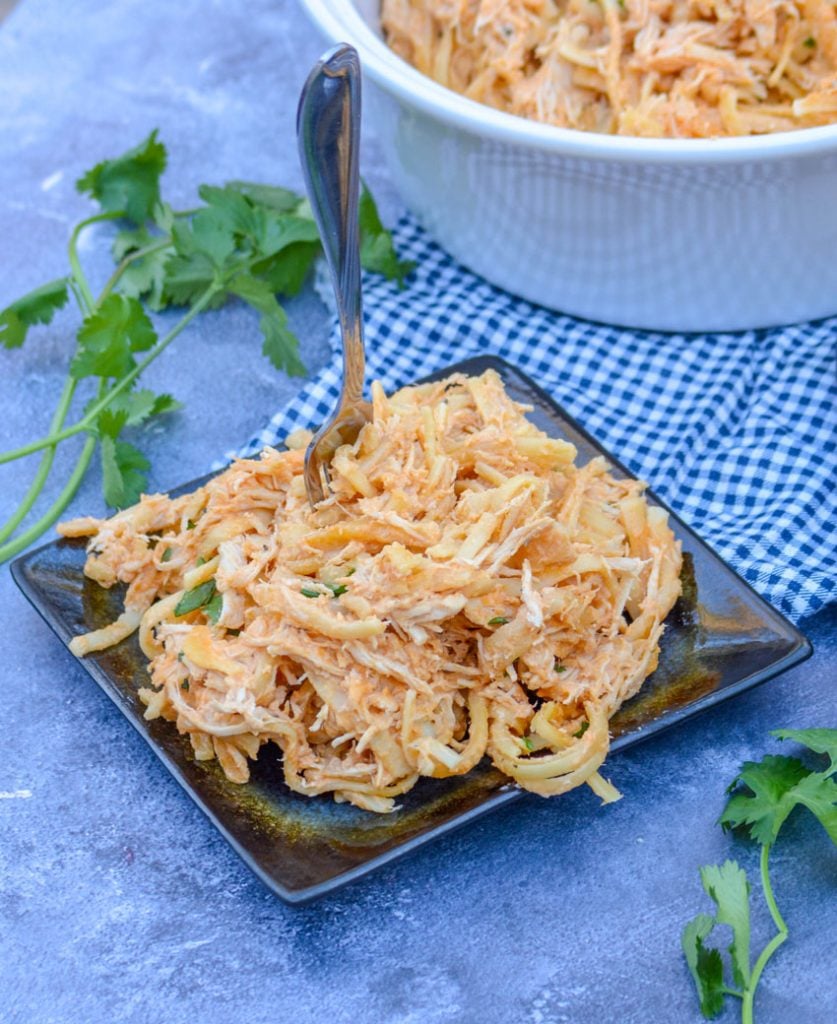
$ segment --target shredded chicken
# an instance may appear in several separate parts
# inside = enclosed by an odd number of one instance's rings
[[[394,51],[436,81],[479,102],[528,118],[559,126],[620,135],[686,138],[759,134],[837,122],[837,4],[831,0],[452,0],[383,0],[381,17],[385,37]]]
[[[388,812],[420,776],[444,777],[468,772],[487,754],[499,768],[528,790],[548,796],[587,782],[605,800],[619,796],[597,772],[609,748],[608,719],[655,668],[664,620],[679,595],[681,556],[663,510],[646,503],[641,482],[612,477],[602,458],[577,467],[575,446],[537,430],[491,370],[478,378],[461,377],[401,390],[388,399],[378,384],[373,387],[373,418],[353,445],[339,449],[332,466],[333,496],[311,511],[302,477],[304,436],[294,436],[292,451],[264,450],[260,459],[238,461],[193,493],[175,498],[153,494],[107,520],[79,519],[59,527],[64,536],[89,536],[86,575],[104,587],[127,583],[125,611],[116,624],[75,639],[70,646],[80,656],[118,642],[138,627],[140,644],[150,661],[151,685],[138,691],[149,719],[164,716],[190,737],[197,759],[217,759],[229,779],[243,784],[262,744],[272,741],[281,747],[287,784],[309,796],[326,793],[372,811]]]

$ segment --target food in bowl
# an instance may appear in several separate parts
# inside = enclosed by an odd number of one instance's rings
[[[382,0],[381,21],[386,41],[395,52],[439,83],[484,104],[540,122],[587,131],[632,136],[691,138],[760,134],[837,123],[837,4],[827,0],[502,0]]]
[[[77,656],[110,647],[136,631],[149,663],[150,685],[138,691],[149,719],[163,717],[188,736],[198,760],[217,759],[229,780],[243,784],[262,745],[272,740],[282,749],[286,784],[304,796],[329,795],[383,813],[422,776],[441,778],[468,773],[485,755],[521,786],[546,797],[587,782],[606,801],[619,795],[598,773],[609,747],[608,720],[655,669],[664,621],[680,593],[681,552],[662,509],[646,502],[639,481],[615,478],[600,457],[578,467],[574,445],[544,435],[508,396],[496,372],[405,388],[389,397],[373,386],[374,417],[352,445],[339,449],[331,466],[334,494],[312,511],[303,478],[303,435],[289,451],[266,450],[260,459],[240,460],[192,493],[171,499],[158,493],[107,520],[84,518],[62,525],[63,536],[89,537],[86,575],[106,587],[126,583],[125,611],[114,624],[72,640]]]

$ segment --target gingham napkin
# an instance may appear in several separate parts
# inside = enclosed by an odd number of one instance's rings
[[[376,276],[364,278],[368,382],[378,378],[389,391],[461,359],[492,352],[529,374],[636,475],[643,479],[772,604],[797,621],[834,599],[837,587],[837,318],[778,329],[706,335],[664,334],[607,327],[547,311],[494,288],[448,257],[408,215],[393,232],[399,255],[418,263],[404,290]],[[318,426],[332,410],[339,395],[342,367],[336,324],[332,334],[333,360],[240,451],[248,455],[275,444],[297,428]]]

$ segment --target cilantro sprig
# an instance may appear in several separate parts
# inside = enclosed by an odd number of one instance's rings
[[[741,999],[741,1024],[752,1024],[756,989],[764,969],[771,957],[788,938],[789,930],[777,906],[769,874],[769,855],[786,820],[797,807],[806,807],[823,826],[832,842],[837,844],[837,729],[824,729],[778,730],[772,733],[777,739],[795,741],[815,754],[827,756],[829,765],[817,771],[798,758],[784,755],[767,755],[759,762],[746,762],[729,788],[730,795],[719,820],[724,829],[741,829],[744,834],[761,845],[760,878],[765,901],[777,931],[750,966],[750,886],[745,872],[734,860],[700,869],[704,889],[715,905],[714,914],[699,914],[684,927],[681,945],[697,990],[703,1015],[710,1020],[722,1011],[726,995]],[[706,941],[720,926],[728,926],[733,936],[725,958],[720,949],[706,945]]]
[[[297,342],[278,297],[299,293],[321,248],[310,207],[303,197],[285,188],[239,181],[198,188],[201,206],[176,212],[164,199],[159,185],[168,160],[165,147],[154,130],[145,140],[119,157],[103,160],[79,178],[76,189],[98,204],[98,211],[75,225],[68,244],[69,274],[37,288],[0,310],[0,347],[11,349],[22,347],[32,327],[50,323],[72,294],[82,315],[67,377],[46,435],[0,456],[0,464],[42,452],[40,463],[29,488],[11,518],[0,526],[0,563],[16,555],[52,525],[72,499],[98,449],[105,501],[116,509],[135,503],[147,483],[148,459],[124,434],[182,407],[172,396],[136,388],[142,373],[203,310],[241,300],[258,314],[263,353],[275,368],[292,376],[306,373]],[[413,265],[399,260],[390,234],[382,225],[373,198],[364,185],[360,208],[362,261],[365,267],[401,284]],[[79,258],[79,239],[91,226],[111,221],[119,225],[111,246],[116,267],[96,297]],[[45,514],[24,527],[51,474],[57,446],[77,436],[85,437],[74,467]],[[181,317],[161,336],[152,316],[168,309],[180,309]],[[91,394],[76,422],[66,424],[80,389]]]

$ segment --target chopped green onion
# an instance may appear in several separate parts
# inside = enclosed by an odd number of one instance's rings
[[[534,745],[530,737],[523,737],[522,742],[527,751],[534,751]]]
[[[506,624],[510,621],[507,617],[503,616],[496,616],[490,619],[489,619],[487,624],[490,626],[497,626]]]
[[[194,521],[192,519],[188,519],[187,522],[187,527],[186,525],[187,530],[194,530],[196,525]]]
[[[303,587],[300,592],[304,596],[308,598],[316,598],[321,596],[321,592],[311,588],[307,588]]]
[[[188,679],[185,679],[181,684],[181,689],[188,691],[190,688],[190,683]]]
[[[582,722],[580,728],[572,735],[576,738],[581,738],[585,733],[589,727],[589,721],[586,720]]]
[[[811,49],[816,46],[816,41],[811,35],[804,40],[804,46]]]
[[[167,547],[164,551],[161,557],[161,562],[165,563],[169,561],[172,557],[173,551],[172,547]]]
[[[566,671],[567,667],[562,664],[560,660],[556,658],[554,664],[554,671],[558,673],[562,673]]]
[[[348,589],[346,585],[342,584],[338,584],[330,583],[326,582],[324,585],[331,590],[334,597],[338,597],[345,593]]]

